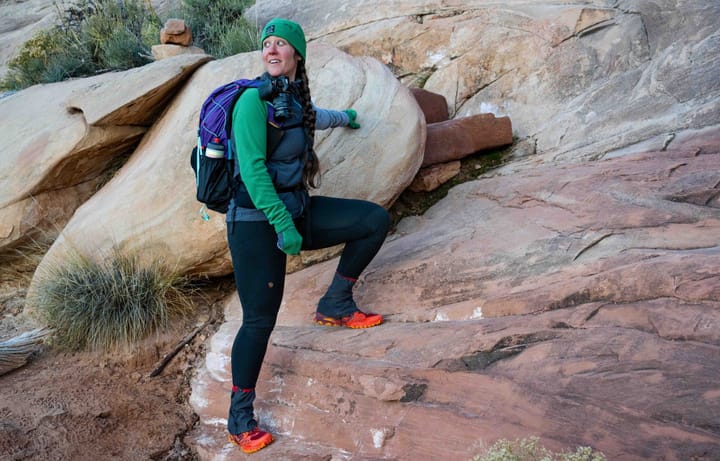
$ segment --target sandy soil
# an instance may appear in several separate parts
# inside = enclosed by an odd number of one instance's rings
[[[204,354],[204,342],[222,322],[222,310],[218,301],[235,288],[230,279],[219,280],[210,290],[203,289],[204,299],[197,299],[195,315],[169,331],[153,336],[132,350],[103,353],[92,352],[72,353],[60,351],[47,346],[26,365],[0,377],[0,461],[39,460],[195,460],[198,454],[183,441],[198,419],[189,404],[190,382],[196,365]],[[33,325],[22,315],[26,284],[22,281],[2,280],[0,284],[0,342],[32,329]],[[167,354],[196,330],[196,335],[167,365],[156,377],[149,377]]]

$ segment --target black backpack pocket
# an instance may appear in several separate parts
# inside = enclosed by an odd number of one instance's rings
[[[205,204],[208,209],[222,213],[226,213],[233,193],[233,177],[232,164],[227,158],[214,158],[208,157],[202,154],[198,155],[197,146],[192,149],[190,162],[195,173],[196,183],[196,196],[197,200]]]

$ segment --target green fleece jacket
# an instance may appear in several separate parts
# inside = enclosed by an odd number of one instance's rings
[[[263,212],[278,234],[295,227],[292,217],[276,191],[266,166],[267,122],[267,102],[261,100],[258,90],[254,88],[248,88],[242,95],[234,107],[233,120],[243,120],[244,123],[233,124],[233,137],[241,176],[255,207]]]

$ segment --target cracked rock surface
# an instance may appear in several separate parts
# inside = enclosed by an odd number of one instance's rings
[[[333,459],[471,459],[480,444],[503,438],[539,436],[548,447],[563,448],[587,444],[604,452],[609,459],[717,459],[720,455],[720,392],[718,385],[720,322],[720,130],[711,130],[677,144],[675,148],[594,162],[557,165],[526,165],[509,176],[500,172],[457,187],[421,217],[404,220],[361,279],[355,293],[360,307],[387,315],[387,324],[361,332],[310,325],[315,305],[331,278],[337,259],[289,275],[280,317],[258,386],[260,422],[278,432],[279,442],[255,456],[259,459],[329,456]],[[235,295],[228,300],[225,324],[212,340],[205,368],[198,372],[191,400],[202,421],[198,433],[214,435],[196,440],[203,459],[220,459],[229,385],[229,350],[241,319],[241,307]]]

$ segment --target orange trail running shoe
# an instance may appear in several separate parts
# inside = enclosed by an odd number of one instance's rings
[[[257,427],[250,431],[239,434],[228,434],[228,441],[237,446],[245,453],[253,453],[258,451],[273,442],[273,436],[268,432],[262,430]]]
[[[349,316],[338,318],[328,317],[316,311],[313,321],[318,324],[326,326],[342,326],[355,329],[368,328],[380,325],[383,321],[383,316],[379,314],[367,313],[361,311],[357,311]]]

